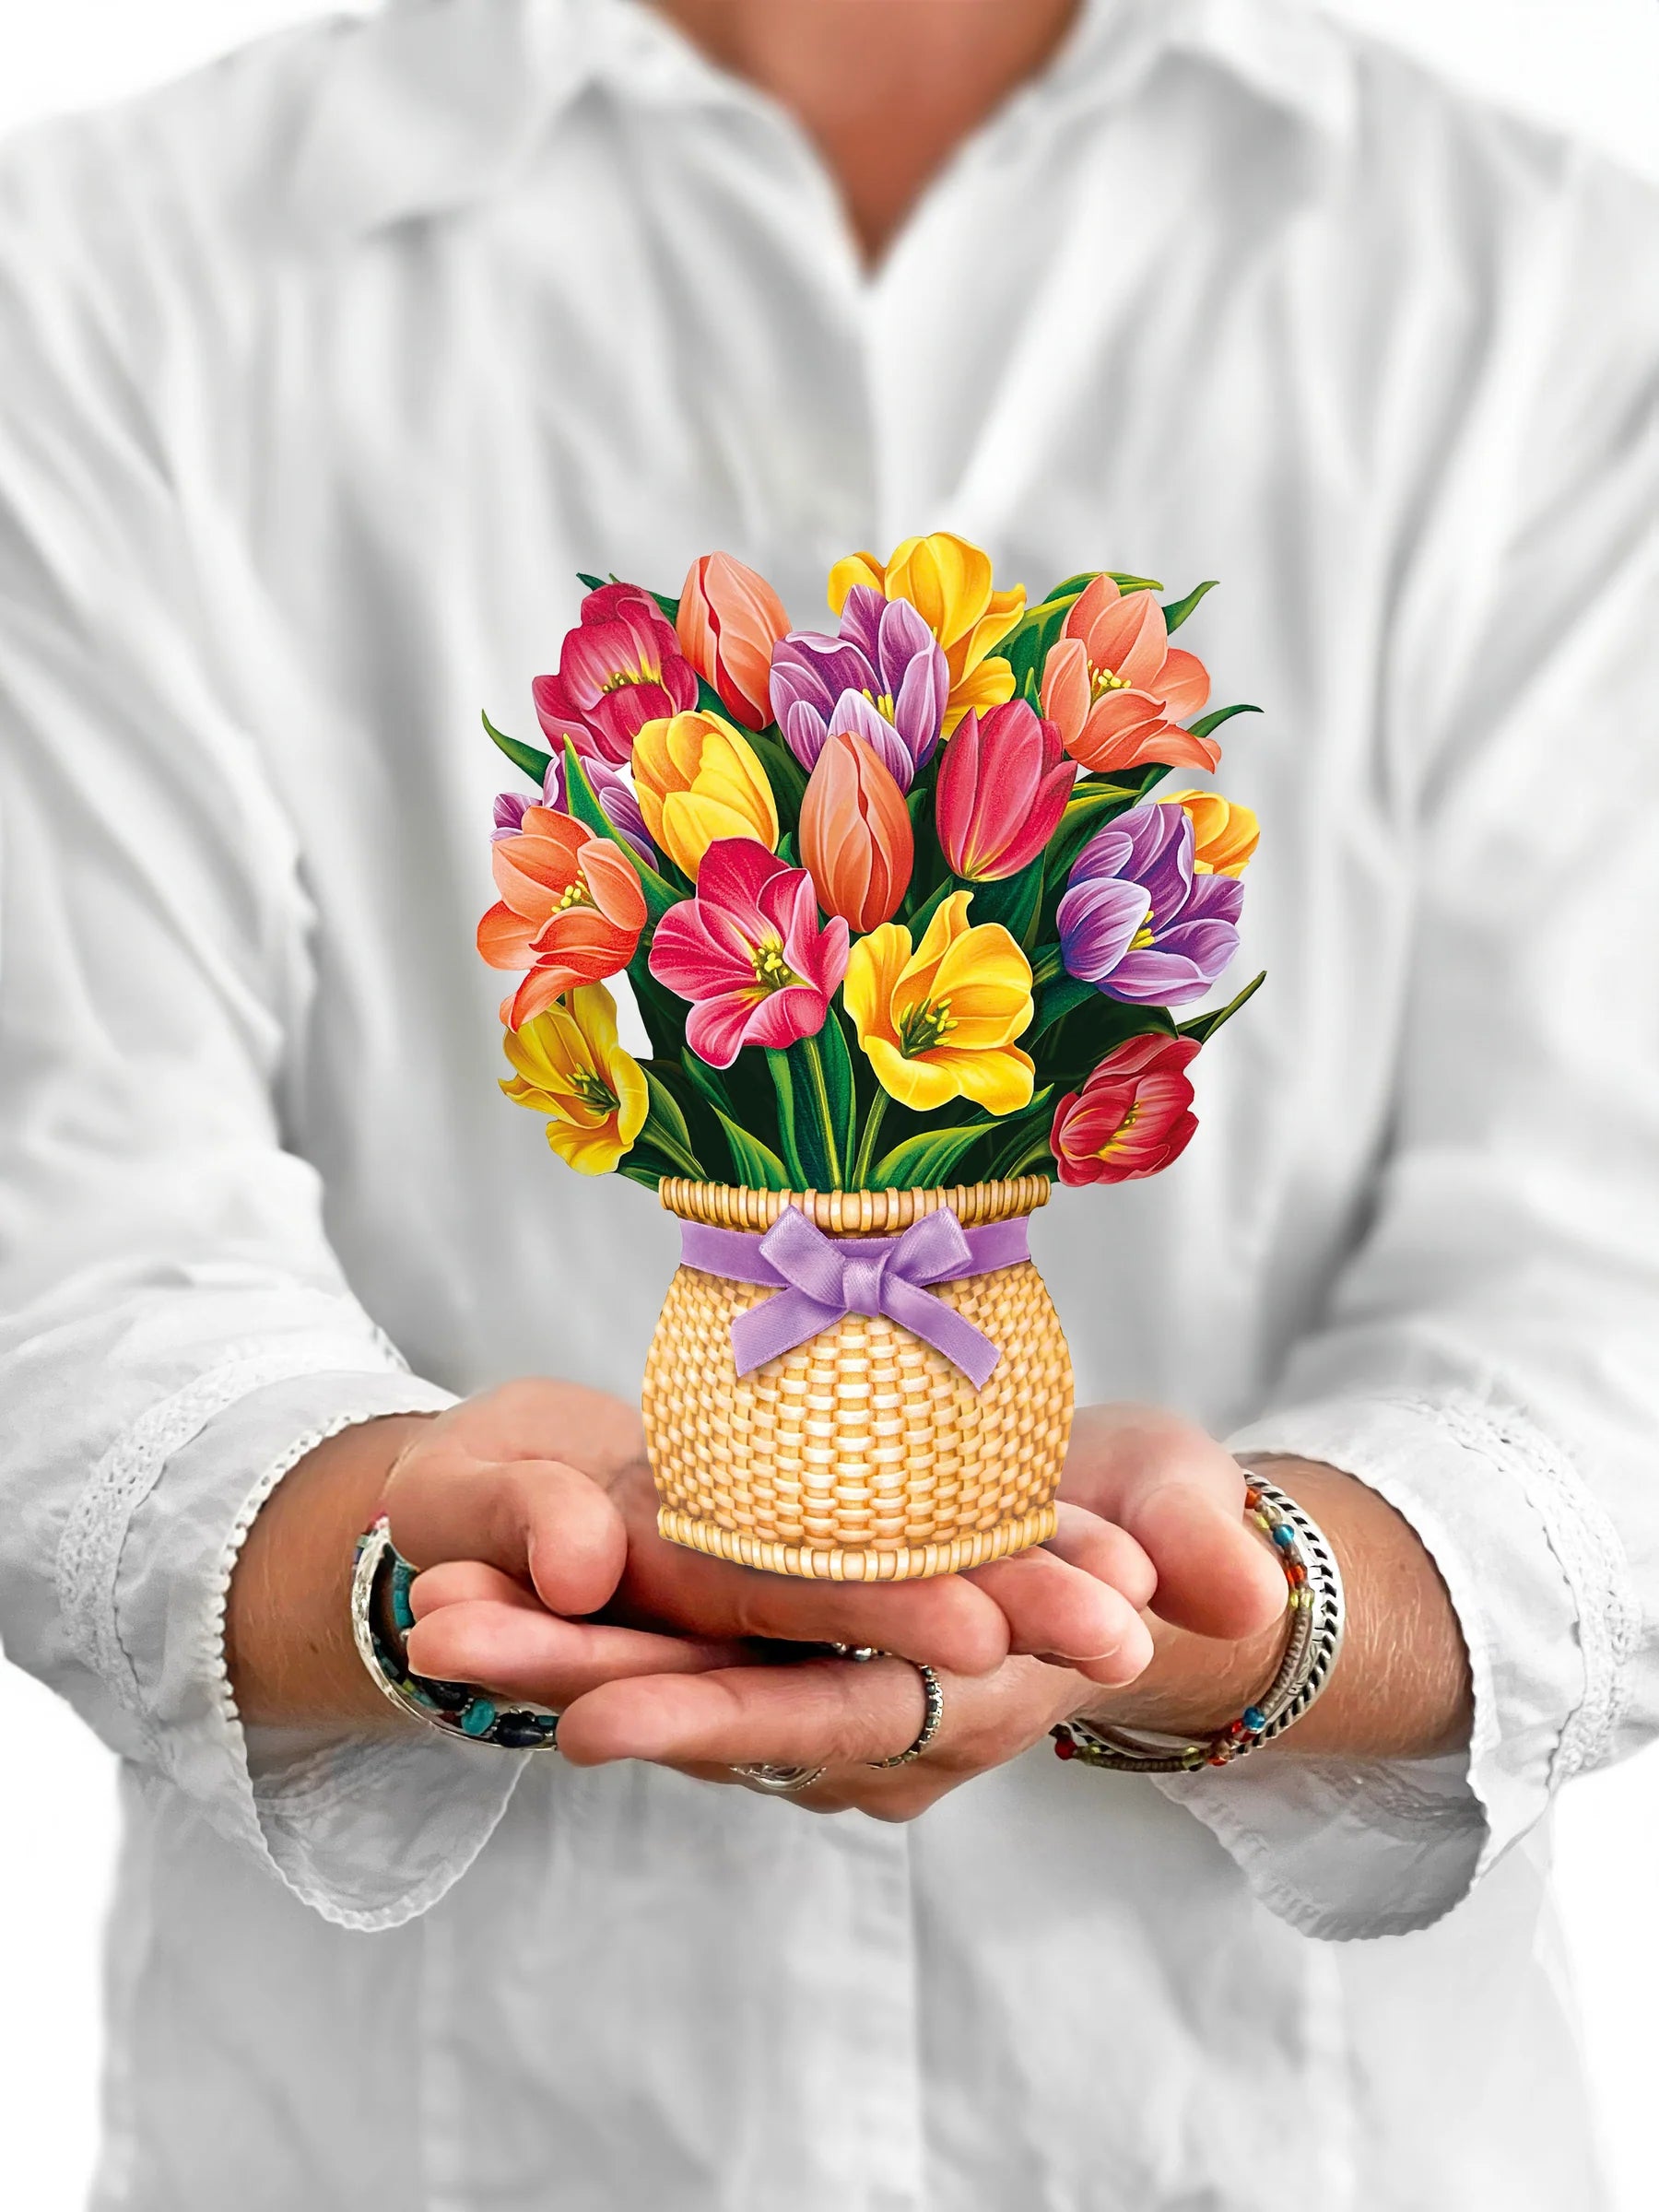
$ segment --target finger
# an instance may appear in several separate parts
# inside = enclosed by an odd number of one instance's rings
[[[1053,1658],[1115,1686],[1135,1678],[1149,1661],[1152,1642],[1137,1610],[1121,1592],[1041,1547],[971,1571],[971,1580],[994,1598],[1008,1620],[1015,1652]]]
[[[418,1619],[407,1637],[407,1661],[414,1671],[429,1678],[473,1683],[510,1696],[526,1698],[561,1711],[604,1683],[631,1677],[668,1677],[706,1668],[730,1667],[740,1654],[733,1649],[628,1629],[564,1620],[532,1604],[476,1600],[448,1605]]]
[[[1257,1535],[1245,1525],[1241,1512],[1236,1515],[1198,1490],[1172,1479],[1148,1490],[1128,1510],[1136,1534],[1158,1566],[1159,1586],[1151,1609],[1172,1625],[1212,1638],[1238,1641],[1261,1633],[1280,1618],[1287,1603],[1286,1575]]]
[[[889,1583],[818,1581],[762,1571],[712,1559],[658,1537],[653,1516],[649,1526],[635,1525],[623,1593],[623,1609],[631,1619],[735,1638],[873,1646],[964,1674],[987,1674],[1007,1655],[1008,1623],[994,1600],[959,1575]]]
[[[1208,1636],[1234,1641],[1261,1632],[1277,1619],[1285,1606],[1284,1574],[1243,1519],[1244,1473],[1226,1449],[1191,1422],[1149,1407],[1114,1406],[1086,1408],[1077,1416],[1062,1489],[1072,1500],[1119,1524],[1142,1545],[1156,1570],[1158,1584],[1150,1608],[1171,1624]]]
[[[459,1465],[441,1448],[413,1453],[388,1492],[387,1508],[394,1543],[418,1569],[455,1560],[479,1560],[529,1584],[551,1611],[576,1618],[596,1610],[613,1595],[627,1559],[627,1534],[622,1519],[606,1491],[579,1470],[557,1461],[527,1459]]]
[[[1157,1571],[1144,1547],[1119,1524],[1063,1500],[1057,1504],[1058,1528],[1043,1548],[1122,1593],[1136,1609],[1149,1605],[1157,1587]]]
[[[854,1665],[842,1661],[806,1662],[782,1668],[731,1667],[697,1676],[607,1682],[574,1702],[560,1724],[560,1749],[574,1765],[594,1765],[628,1758],[676,1764],[745,1764],[834,1765],[877,1760],[906,1749],[919,1735],[925,1717],[925,1697],[915,1666],[885,1659]]]
[[[520,1582],[497,1569],[475,1560],[446,1561],[418,1574],[409,1590],[410,1606],[418,1620],[448,1606],[483,1600],[537,1612],[545,1610],[536,1597]]]

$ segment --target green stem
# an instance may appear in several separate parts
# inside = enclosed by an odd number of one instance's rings
[[[869,1187],[867,1180],[872,1170],[877,1145],[887,1109],[888,1092],[877,1087],[862,1133],[853,1171],[851,1188],[860,1190]]]
[[[841,1159],[836,1130],[819,1045],[816,1035],[802,1040],[806,1063],[810,1074],[826,1159],[830,1170],[830,1187],[836,1189],[852,1187],[842,1181],[843,1163]]]

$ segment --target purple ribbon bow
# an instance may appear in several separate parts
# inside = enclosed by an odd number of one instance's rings
[[[730,1327],[738,1374],[743,1375],[802,1344],[852,1312],[885,1316],[932,1346],[982,1390],[1001,1359],[1000,1347],[958,1312],[930,1293],[927,1286],[982,1274],[1029,1260],[1028,1223],[1023,1218],[966,1230],[948,1206],[924,1217],[897,1238],[829,1238],[798,1208],[790,1205],[764,1235],[682,1222],[682,1260],[688,1266],[755,1285],[773,1287],[777,1294],[735,1318]]]

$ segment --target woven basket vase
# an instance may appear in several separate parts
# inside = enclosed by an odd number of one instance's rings
[[[1056,1528],[1054,1501],[1074,1411],[1072,1366],[1056,1312],[1037,1268],[1029,1261],[935,1288],[1001,1348],[1002,1356],[982,1392],[935,1348],[887,1317],[852,1314],[796,1348],[739,1378],[729,1333],[733,1317],[771,1295],[768,1290],[681,1265],[668,1291],[647,1360],[643,1395],[644,1427],[661,1503],[658,1527],[670,1540],[747,1566],[805,1577],[893,1581],[957,1571],[1041,1543]],[[1027,1215],[1048,1200],[1047,1178],[1030,1177],[950,1189],[784,1194],[668,1178],[660,1185],[663,1204],[678,1217],[728,1229],[765,1231],[786,1204],[797,1206],[828,1236],[897,1235],[924,1215],[948,1204],[965,1228]]]

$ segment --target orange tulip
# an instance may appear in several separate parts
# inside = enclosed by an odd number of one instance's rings
[[[501,1006],[501,1020],[513,1030],[575,986],[597,982],[628,966],[648,918],[641,888],[632,865],[618,845],[554,809],[526,806],[519,834],[496,840],[491,848],[492,868],[502,899],[483,916],[477,930],[478,950],[494,967],[529,971]]]
[[[676,626],[681,651],[697,673],[717,691],[727,712],[750,730],[760,730],[771,720],[770,680],[772,648],[789,629],[788,617],[774,589],[758,573],[722,551],[694,560],[683,588]]]
[[[829,735],[811,773],[801,808],[799,836],[801,856],[811,876],[819,902],[828,913],[842,917],[857,932],[865,933],[890,919],[908,888],[913,865],[913,841],[908,808],[897,781],[865,743],[846,731]]]
[[[1058,725],[1067,750],[1088,770],[1110,772],[1154,762],[1214,770],[1220,759],[1220,745],[1181,727],[1182,719],[1200,712],[1209,695],[1208,673],[1194,655],[1169,645],[1164,611],[1152,591],[1139,590],[1124,594],[1110,575],[1096,576],[1067,615],[1062,636],[1048,652],[1041,677],[1041,715]]]

